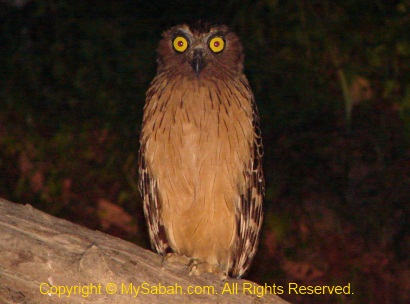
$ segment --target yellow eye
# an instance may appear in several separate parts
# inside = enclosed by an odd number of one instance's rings
[[[177,36],[173,41],[173,47],[175,50],[176,51],[181,53],[185,51],[188,47],[188,41],[185,37],[181,36]]]
[[[223,51],[223,50],[225,46],[225,42],[223,38],[219,37],[213,37],[209,42],[209,46],[211,50],[215,53],[219,53],[219,52]]]

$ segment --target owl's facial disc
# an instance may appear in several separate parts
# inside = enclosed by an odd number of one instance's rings
[[[194,70],[197,77],[199,77],[199,75],[202,70],[206,65],[204,54],[205,50],[201,48],[197,48],[196,50],[195,48],[193,55],[193,59],[191,65]]]

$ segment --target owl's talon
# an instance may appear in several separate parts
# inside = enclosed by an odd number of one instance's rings
[[[195,275],[197,276],[202,274],[203,273],[211,273],[217,276],[223,281],[225,281],[227,276],[226,272],[221,270],[218,265],[214,265],[210,264],[207,262],[203,262],[199,261],[196,259],[192,259],[189,265],[188,264],[189,274],[190,276]]]
[[[161,264],[163,268],[168,265],[171,264],[180,264],[189,265],[191,259],[185,256],[177,254],[178,253],[167,253],[165,256],[164,254]]]

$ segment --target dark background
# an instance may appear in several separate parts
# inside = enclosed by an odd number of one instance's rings
[[[127,239],[147,248],[149,244],[137,184],[137,156],[140,125],[146,90],[155,73],[156,47],[162,31],[185,20],[201,18],[219,20],[233,28],[241,37],[246,53],[245,70],[255,94],[261,116],[265,153],[264,164],[266,179],[265,219],[259,251],[248,278],[262,284],[342,285],[351,284],[354,295],[325,296],[281,295],[294,303],[404,303],[409,301],[410,272],[409,268],[410,130],[410,2],[393,0],[299,1],[262,0],[258,1],[74,1],[62,0],[46,1],[2,0],[0,8],[0,195],[15,202],[26,203],[52,214]]]

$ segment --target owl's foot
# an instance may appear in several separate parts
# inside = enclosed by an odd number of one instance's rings
[[[168,253],[163,257],[162,262],[162,267],[165,267],[170,264],[182,264],[188,266],[189,274],[190,276],[195,275],[200,275],[203,273],[211,273],[219,277],[223,281],[225,281],[227,277],[227,271],[223,271],[218,265],[209,264],[208,262],[195,259],[191,258],[175,253]]]
[[[227,277],[227,272],[222,270],[221,269],[218,265],[213,265],[203,261],[199,261],[196,259],[191,259],[191,260],[188,266],[189,270],[189,274],[190,276],[195,275],[199,275],[205,272],[211,273],[217,276],[223,281],[225,281]]]
[[[163,267],[168,265],[171,264],[180,264],[189,265],[191,261],[191,259],[183,255],[180,255],[176,253],[169,253],[165,255],[162,260],[162,265]]]

